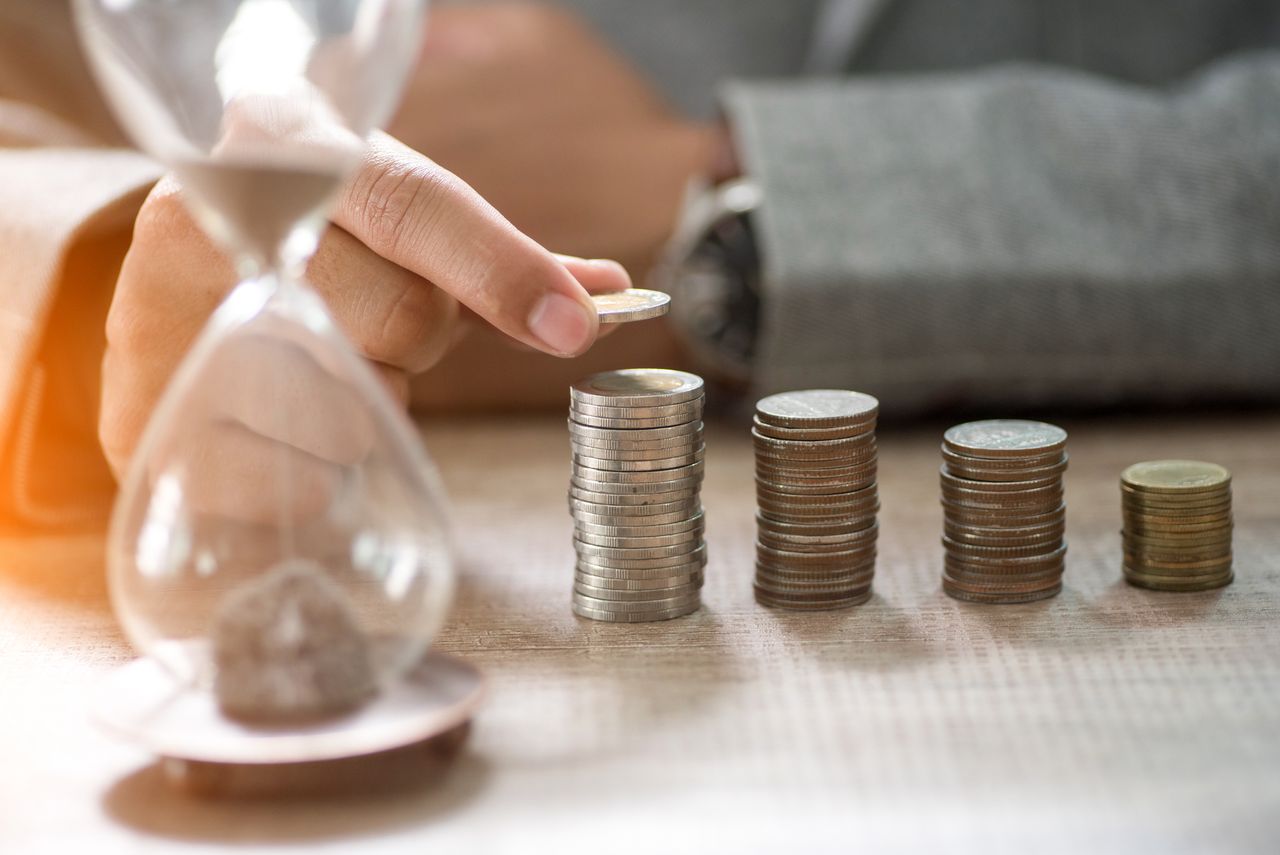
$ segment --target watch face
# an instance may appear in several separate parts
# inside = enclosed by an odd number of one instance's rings
[[[747,213],[721,218],[712,226],[679,266],[674,275],[678,299],[674,304],[679,322],[697,357],[731,381],[749,382],[755,350],[760,308],[758,251]]]

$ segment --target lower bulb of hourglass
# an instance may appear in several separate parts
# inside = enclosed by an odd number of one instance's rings
[[[216,315],[175,376],[135,454],[113,517],[108,549],[113,603],[131,640],[183,684],[214,693],[223,711],[240,719],[270,722],[315,718],[347,712],[364,704],[419,660],[442,622],[454,588],[443,493],[419,440],[369,367],[351,351],[311,292],[267,278],[241,284]]]

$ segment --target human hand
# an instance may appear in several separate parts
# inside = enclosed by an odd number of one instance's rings
[[[713,169],[724,145],[717,128],[683,119],[664,103],[653,87],[576,17],[555,7],[525,2],[507,2],[431,9],[422,61],[409,84],[391,131],[468,181],[519,228],[546,246],[577,255],[617,258],[636,274],[650,265],[673,228],[689,177]]]
[[[334,217],[309,268],[308,277],[357,351],[371,362],[401,401],[407,398],[408,375],[434,365],[455,338],[460,304],[514,339],[548,353],[573,356],[586,350],[597,337],[596,312],[587,294],[627,287],[627,275],[615,263],[554,256],[517,230],[464,183],[428,159],[381,134],[374,139],[360,169],[342,192]],[[99,431],[102,447],[117,476],[124,471],[145,425],[176,366],[236,280],[229,263],[193,223],[174,180],[165,179],[151,192],[138,217],[108,318]],[[251,447],[264,435],[300,448],[322,463],[347,464],[359,450],[359,431],[348,432],[347,440],[309,443],[307,436],[273,437],[254,419],[280,405],[245,366],[227,366],[230,387],[218,406]],[[208,496],[222,496],[225,482],[234,481],[236,498],[257,500],[239,468],[253,469],[253,454],[211,453],[207,465]],[[290,370],[299,378],[298,395],[324,394],[323,368],[302,356]],[[233,445],[220,435],[213,444],[226,452]],[[274,506],[269,495],[262,494],[264,513]]]

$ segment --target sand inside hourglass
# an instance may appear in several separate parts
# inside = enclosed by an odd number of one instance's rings
[[[272,263],[289,235],[300,222],[321,209],[339,186],[343,169],[337,163],[331,168],[304,166],[266,165],[211,160],[177,162],[173,169],[182,183],[192,191],[190,200],[207,230],[223,243],[266,263]]]
[[[266,723],[295,721],[342,714],[369,700],[376,691],[373,640],[360,625],[353,600],[329,577],[338,568],[289,555],[298,538],[290,510],[282,509],[280,518],[267,525],[280,530],[282,561],[259,568],[259,574],[231,588],[216,606],[211,631],[216,696],[223,712],[240,720]],[[312,232],[318,224],[308,219],[317,216],[339,183],[342,169],[278,165],[278,158],[266,163],[246,163],[230,159],[176,162],[173,169],[188,191],[187,200],[210,234],[245,258],[252,259],[269,279],[279,282],[280,272],[274,269],[287,239],[300,226]],[[310,360],[314,370],[324,372],[323,361],[295,337],[305,334],[305,327],[287,320],[296,309],[296,291],[293,297],[281,293],[266,311],[278,316],[276,322],[252,323],[222,341],[219,352],[259,357],[229,361],[276,380],[264,384],[282,391],[299,381],[295,364],[285,357]],[[255,426],[282,443],[280,453],[305,458],[305,450],[287,448],[288,422],[339,416],[321,406],[322,396],[315,398],[318,412],[299,408],[308,398],[277,395],[258,401],[259,408],[291,407],[289,411],[259,416]],[[210,371],[203,379],[216,385],[202,393],[211,402],[235,396],[236,379]],[[298,478],[292,466],[282,465],[273,471],[276,478]],[[243,489],[263,489],[247,483]]]

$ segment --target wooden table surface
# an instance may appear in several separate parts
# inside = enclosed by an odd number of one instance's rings
[[[705,494],[710,558],[704,610],[680,621],[635,626],[599,624],[572,617],[570,523],[565,508],[567,438],[560,418],[428,424],[425,432],[454,500],[464,576],[462,593],[439,648],[467,657],[487,673],[491,692],[469,740],[452,762],[371,791],[275,802],[198,800],[171,790],[150,758],[101,734],[87,721],[86,698],[99,676],[131,656],[106,602],[98,536],[0,542],[0,853],[140,853],[311,850],[375,853],[706,851],[1041,852],[1280,852],[1280,415],[1254,415],[1069,422],[1068,566],[1064,593],[1045,603],[999,607],[957,603],[939,592],[938,428],[892,427],[881,429],[882,536],[874,599],[863,607],[833,613],[793,614],[758,608],[751,595],[753,516],[751,448],[743,426],[719,425],[709,432]],[[1173,456],[1214,459],[1235,471],[1236,582],[1217,593],[1173,594],[1135,590],[1119,580],[1117,475],[1130,461]]]

